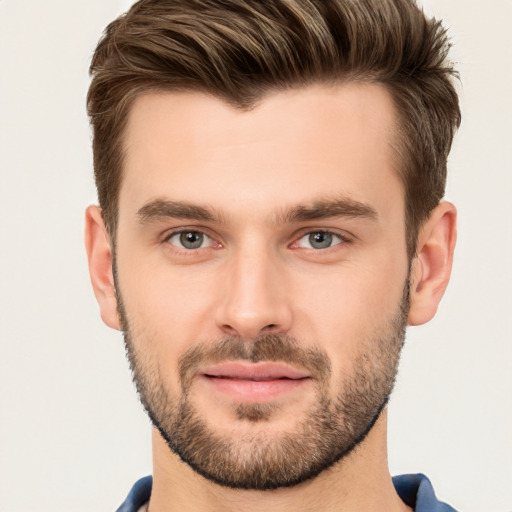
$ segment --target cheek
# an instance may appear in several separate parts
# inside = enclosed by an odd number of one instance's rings
[[[178,383],[177,369],[179,357],[194,343],[211,339],[212,334],[209,328],[213,319],[209,310],[210,298],[214,284],[199,274],[172,268],[168,265],[139,265],[135,254],[118,261],[118,271],[119,285],[122,296],[124,308],[128,318],[133,344],[138,353],[148,355],[147,364],[158,368],[165,387],[177,389]]]
[[[194,323],[199,326],[201,317],[204,313],[204,305],[214,285],[207,272],[191,268],[187,265],[181,266],[172,265],[165,259],[163,252],[154,250],[142,251],[138,254],[133,251],[118,259],[118,270],[120,285],[127,308],[132,316],[136,315],[141,322],[148,325],[159,326],[170,334],[175,335],[183,332],[179,325],[188,325],[189,331]],[[193,337],[196,331],[194,328],[189,334]]]
[[[365,351],[372,350],[368,345],[375,342],[384,333],[389,333],[389,324],[396,316],[399,310],[408,273],[403,266],[391,262],[366,266],[353,266],[330,272],[328,278],[323,280],[323,286],[319,287],[316,279],[305,285],[299,294],[302,298],[298,316],[297,337],[312,342],[327,352],[335,373],[342,373],[351,370],[355,359]]]

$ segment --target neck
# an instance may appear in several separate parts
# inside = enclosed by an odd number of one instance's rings
[[[405,512],[410,510],[400,499],[394,489],[388,468],[387,455],[387,434],[386,430],[387,414],[385,410],[365,440],[344,459],[316,477],[296,486],[268,491],[237,490],[220,486],[207,480],[196,473],[172,453],[156,429],[153,430],[153,487],[148,511],[169,512],[229,512],[243,510],[247,512],[303,512],[330,511],[358,512],[370,510],[385,510],[391,512]]]

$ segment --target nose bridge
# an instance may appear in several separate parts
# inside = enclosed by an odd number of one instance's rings
[[[245,338],[253,338],[264,332],[284,333],[290,328],[291,318],[291,308],[285,292],[285,277],[280,266],[279,257],[262,241],[253,240],[242,245],[230,255],[224,292],[217,311],[217,323],[220,328],[232,335],[236,335]]]

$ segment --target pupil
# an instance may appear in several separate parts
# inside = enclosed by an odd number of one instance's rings
[[[196,232],[187,232],[181,234],[180,239],[181,244],[186,248],[190,249],[194,249],[198,248],[202,245],[203,239],[203,234]]]
[[[319,249],[324,249],[330,247],[332,243],[332,235],[329,233],[322,232],[318,232],[310,235],[309,240],[312,247]]]

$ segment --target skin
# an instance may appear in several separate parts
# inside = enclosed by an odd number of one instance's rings
[[[252,111],[240,112],[213,97],[193,92],[146,94],[134,101],[125,135],[126,155],[120,195],[116,253],[120,288],[138,349],[157,365],[168,393],[179,393],[177,363],[180,356],[197,341],[217,340],[228,335],[250,341],[263,333],[286,334],[321,348],[330,357],[334,390],[344,374],[352,372],[360,340],[368,339],[396,312],[411,265],[410,326],[425,323],[433,317],[449,280],[455,240],[456,208],[445,201],[435,209],[418,234],[418,255],[409,263],[406,252],[403,186],[397,175],[391,146],[396,113],[389,94],[379,85],[349,83],[336,86],[319,85],[268,95]],[[149,511],[212,511],[247,510],[252,511],[409,510],[394,492],[388,468],[386,442],[386,410],[366,438],[350,455],[317,477],[294,487],[265,491],[240,491],[219,486],[198,475],[171,452],[157,430],[153,430],[154,482]],[[313,387],[279,397],[279,411],[268,423],[237,422],[232,410],[233,399],[197,384],[193,396],[194,405],[215,431],[236,437],[265,430],[266,435],[293,428],[315,398]],[[112,268],[112,249],[98,206],[90,206],[86,214],[86,242],[92,283],[105,324],[120,330]],[[367,207],[373,214],[322,216],[316,219],[293,219],[286,214],[300,206],[310,208],[317,202],[348,201]],[[140,210],[156,200],[180,202],[209,209],[215,216],[208,221],[164,215],[141,219]],[[209,241],[197,251],[186,251],[169,233],[180,228],[206,232]],[[321,230],[336,233],[333,246],[323,250],[308,247],[308,233]],[[172,343],[165,343],[172,331]]]

